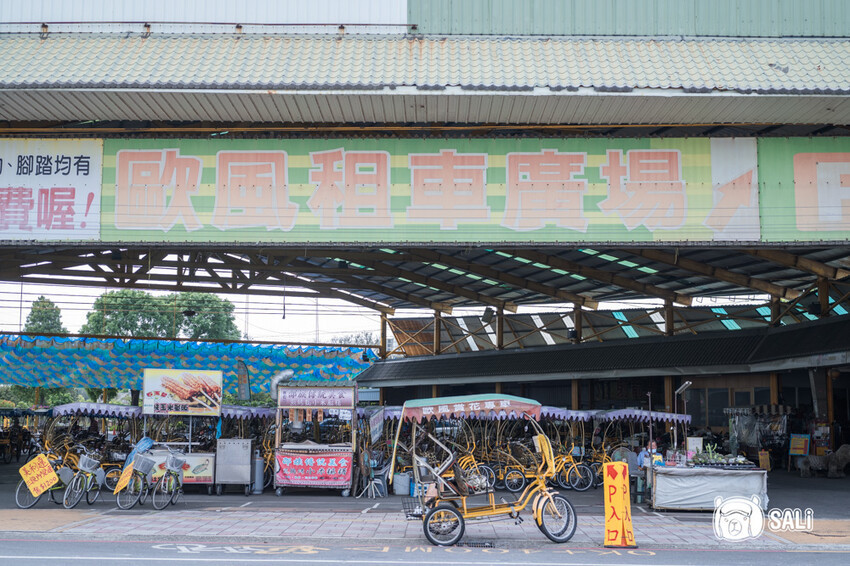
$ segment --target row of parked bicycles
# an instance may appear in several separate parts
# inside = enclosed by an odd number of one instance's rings
[[[182,495],[182,480],[184,455],[170,447],[163,475],[158,478],[154,477],[155,460],[148,453],[154,442],[144,438],[137,444],[132,456],[132,469],[125,475],[124,463],[118,463],[102,456],[108,450],[96,450],[82,443],[73,444],[61,442],[54,450],[47,440],[44,446],[34,438],[36,450],[28,456],[28,461],[41,455],[45,456],[59,480],[41,494],[34,496],[24,480],[20,480],[15,491],[15,502],[18,507],[24,509],[31,508],[45,497],[51,502],[69,509],[75,508],[84,498],[88,506],[96,503],[104,490],[115,493],[117,506],[125,510],[145,503],[149,498],[154,509],[161,510],[170,504],[175,505]]]

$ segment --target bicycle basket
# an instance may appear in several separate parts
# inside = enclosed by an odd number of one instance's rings
[[[179,472],[182,468],[186,461],[183,459],[178,458],[172,455],[168,455],[166,459],[166,468],[171,471]]]
[[[82,453],[79,458],[79,468],[84,471],[91,473],[95,472],[100,466],[100,461],[89,457]]]
[[[138,471],[143,475],[148,475],[156,463],[154,459],[140,455],[136,455],[134,458],[134,469]]]
[[[426,510],[419,497],[403,497],[402,502],[403,512],[408,520],[418,519],[424,516]]]

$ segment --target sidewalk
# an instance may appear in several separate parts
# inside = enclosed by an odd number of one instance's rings
[[[381,511],[372,507],[375,502],[385,506],[400,504],[394,496],[387,499],[363,501],[362,510],[302,512],[292,507],[244,509],[237,507],[211,508],[197,510],[181,509],[181,505],[157,512],[147,508],[125,512],[114,509],[69,511],[62,509],[0,510],[0,532],[33,532],[113,538],[136,538],[196,540],[237,539],[244,543],[254,539],[284,539],[311,540],[356,539],[367,545],[378,541],[427,545],[420,521],[407,521],[400,511]],[[722,542],[715,537],[709,514],[699,514],[688,520],[657,513],[644,513],[634,509],[633,522],[637,544],[643,548],[686,547],[691,548],[740,548],[742,543]],[[850,550],[850,524],[850,520],[815,520],[814,533],[764,533],[759,539],[745,543],[749,547],[781,549],[809,545]],[[549,543],[528,514],[521,525],[515,525],[513,520],[494,522],[467,522],[465,540],[472,542],[498,542],[500,547],[526,547]],[[584,547],[602,547],[604,520],[601,514],[583,514],[579,512],[576,534],[569,544]]]

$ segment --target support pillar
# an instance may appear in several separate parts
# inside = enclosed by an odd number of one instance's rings
[[[779,298],[775,296],[771,296],[770,300],[770,304],[771,326],[778,326],[780,322],[781,308],[780,309],[781,304]]]
[[[833,424],[835,420],[833,390],[833,382],[841,373],[835,369],[829,369],[826,374],[826,384],[827,418],[830,429],[830,441],[829,448],[834,449],[837,445],[835,436],[836,430]]]
[[[571,402],[571,406],[572,410],[580,410],[579,385],[579,380],[574,378],[571,382],[572,395]]]
[[[432,384],[432,397],[435,398],[439,396],[438,393],[439,388],[437,384]]]
[[[440,311],[434,311],[434,328],[433,351],[433,355],[437,355],[440,354],[441,348],[441,315]]]
[[[504,311],[501,307],[497,311],[496,346],[497,350],[504,350]]]
[[[664,376],[664,390],[665,412],[672,412],[674,391],[673,384],[673,376]]]
[[[674,336],[674,314],[673,305],[672,301],[667,300],[669,301],[665,301],[664,308],[665,332],[665,336]]]
[[[384,361],[387,357],[387,317],[386,313],[381,313],[380,318],[380,334],[379,357]]]
[[[819,277],[818,280],[818,291],[817,289],[820,309],[820,317],[829,316],[830,312],[828,310],[830,306],[829,297],[829,282],[827,278],[823,277]]]
[[[778,373],[772,372],[770,375],[770,403],[774,405],[779,405],[779,394],[780,390],[779,377]]]
[[[583,324],[582,309],[580,303],[574,303],[573,308],[574,315],[575,337],[572,341],[576,344],[580,344],[582,341],[582,330]]]
[[[500,382],[496,382],[495,385],[495,393],[500,394],[502,393],[502,383]]]

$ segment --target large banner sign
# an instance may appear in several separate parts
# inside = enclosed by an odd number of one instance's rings
[[[278,407],[283,408],[353,408],[355,404],[355,387],[326,387],[318,386],[312,387],[290,386],[279,388]]]
[[[97,240],[100,236],[101,181],[103,142],[98,140],[0,139],[0,240],[30,241],[35,240]]]
[[[219,416],[221,410],[223,372],[212,370],[159,369],[146,368],[144,371],[143,414],[165,415]]]
[[[275,485],[292,486],[337,487],[350,487],[352,473],[353,453],[344,451],[328,452],[303,453],[278,450],[276,454],[277,466]]]
[[[849,138],[494,139],[214,139],[0,140],[0,240],[100,240],[104,242],[233,242],[297,244],[348,243],[436,243],[459,244],[716,242],[747,243],[846,241],[850,236],[850,144]]]

